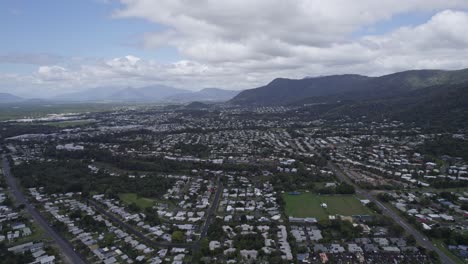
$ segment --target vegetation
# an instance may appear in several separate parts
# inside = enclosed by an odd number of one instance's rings
[[[198,157],[205,157],[209,156],[210,151],[210,147],[207,146],[202,144],[189,144],[179,143],[174,146],[174,148],[180,150],[181,154],[193,156]]]
[[[359,200],[356,197],[348,195],[336,195],[332,196],[324,195],[319,195],[311,193],[304,193],[297,195],[285,194],[282,196],[286,204],[285,211],[288,216],[301,217],[314,217],[319,220],[328,219],[328,215],[342,215],[346,216],[359,215],[367,215],[372,214],[370,210],[361,204]],[[321,206],[324,202],[327,206],[327,209]]]
[[[244,91],[232,99],[232,103],[240,105],[295,105],[299,106],[310,105],[312,116],[320,115],[331,118],[341,117],[345,115],[360,116],[366,116],[376,118],[391,118],[408,121],[415,122],[423,126],[446,130],[449,126],[466,127],[466,116],[468,112],[467,104],[468,98],[468,79],[465,70],[456,71],[439,71],[435,70],[409,71],[374,78],[370,78],[365,76],[349,75],[329,76],[294,80],[290,79],[276,79],[265,86]]]
[[[174,242],[179,243],[184,242],[185,238],[185,236],[183,232],[179,230],[172,232],[172,242]]]
[[[96,174],[92,174],[84,162],[75,160],[68,160],[64,162],[32,162],[13,167],[13,174],[21,179],[22,184],[27,188],[40,186],[44,187],[45,192],[50,193],[82,192],[87,193],[95,192],[103,193],[112,198],[118,198],[117,193],[134,193],[142,197],[159,198],[165,193],[165,191],[173,185],[175,180],[168,178],[151,174],[144,177],[139,177],[131,178],[126,175],[118,176],[111,176],[105,173],[100,172]]]
[[[437,138],[433,140],[427,141],[419,147],[418,151],[422,153],[431,155],[437,157],[444,155],[448,155],[454,157],[461,157],[465,160],[468,160],[468,141],[453,138],[452,136],[444,135]]]
[[[312,190],[315,189],[317,183],[329,181],[331,179],[327,176],[322,176],[314,172],[311,172],[301,168],[300,167],[296,173],[281,173],[277,174],[277,177],[272,178],[271,182],[274,186],[276,190],[285,191],[294,191],[300,189]]]
[[[234,241],[234,247],[237,249],[244,250],[242,249],[253,250],[251,249],[260,250],[264,245],[264,239],[262,235],[260,234],[244,234],[246,235],[242,235],[236,236],[236,237]]]
[[[141,209],[149,208],[153,206],[155,202],[153,199],[148,198],[140,197],[135,193],[120,193],[119,196],[120,200],[127,204],[131,204],[133,203]]]
[[[223,225],[223,220],[218,218],[215,218],[210,224],[207,233],[207,238],[210,240],[218,240],[224,236],[224,232],[222,227]]]
[[[355,194],[355,190],[354,186],[351,185],[344,182],[339,184],[336,187],[332,187],[322,188],[318,190],[317,191],[321,194]]]
[[[14,254],[14,253],[7,250],[7,248],[6,244],[2,242],[1,244],[0,242],[0,259],[2,263],[17,264],[31,263],[34,259],[30,251],[23,254]]]
[[[334,220],[326,220],[321,220],[318,224],[323,233],[322,232],[323,237],[322,242],[330,242],[336,239],[344,239],[349,240],[359,236],[363,230],[360,226],[354,227],[352,223],[348,221]]]

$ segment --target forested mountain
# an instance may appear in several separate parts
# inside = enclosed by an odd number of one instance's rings
[[[244,91],[232,99],[229,103],[241,105],[282,105],[318,103],[330,103],[342,100],[363,100],[386,99],[402,96],[410,92],[431,87],[438,87],[443,90],[446,85],[460,84],[468,81],[468,69],[454,71],[430,70],[415,70],[396,73],[379,77],[370,77],[358,75],[336,75],[312,78],[296,79],[276,79],[265,86]]]
[[[418,70],[402,72],[378,77],[369,77],[357,75],[339,75],[296,80],[286,79],[276,79],[267,85],[259,88],[244,91],[230,101],[231,104],[244,105],[277,105],[300,106],[311,113],[325,117],[340,117],[344,115],[361,116],[367,116],[377,118],[393,118],[406,121],[417,122],[423,125],[442,127],[449,126],[467,127],[468,109],[468,69],[455,71],[427,70]]]

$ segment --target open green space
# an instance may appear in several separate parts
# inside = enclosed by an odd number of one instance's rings
[[[129,204],[135,203],[139,208],[144,209],[150,207],[151,207],[155,204],[155,200],[153,199],[141,197],[138,197],[136,193],[123,193],[119,194],[119,197],[124,203]]]
[[[346,216],[359,215],[369,215],[373,213],[366,207],[353,195],[320,195],[312,193],[303,193],[296,195],[284,193],[283,198],[286,204],[286,213],[288,216],[299,217],[316,217],[318,220],[327,219],[329,215],[342,215]],[[324,202],[328,208],[324,208],[320,205]]]

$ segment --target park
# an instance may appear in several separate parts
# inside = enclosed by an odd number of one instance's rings
[[[296,192],[292,193],[284,193],[283,198],[285,202],[285,209],[288,216],[304,218],[307,217],[313,217],[319,220],[328,219],[329,215],[341,215],[345,216],[362,215],[369,215],[373,213],[370,210],[362,204],[356,196],[352,195],[320,195],[308,192],[301,193]]]

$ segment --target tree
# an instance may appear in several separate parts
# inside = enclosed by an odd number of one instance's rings
[[[178,231],[174,231],[172,234],[172,241],[178,243],[180,243],[184,242],[185,238],[185,236],[183,232],[179,230]]]
[[[382,210],[378,207],[376,203],[372,202],[369,202],[366,206],[372,210],[380,214],[382,213]]]
[[[81,210],[77,209],[77,210],[72,211],[69,215],[70,218],[73,219],[77,219],[81,218],[82,215]]]
[[[112,233],[106,233],[104,236],[104,238],[98,242],[98,245],[101,247],[108,247],[114,245],[115,239],[115,235]]]
[[[439,255],[434,251],[432,250],[428,252],[429,257],[436,263],[440,263],[440,259]]]
[[[213,240],[220,240],[220,238],[222,238],[224,234],[224,231],[222,227],[223,225],[223,220],[218,218],[215,218],[211,223],[209,226],[207,233],[207,235],[208,239]]]
[[[138,207],[138,205],[134,202],[133,202],[129,204],[128,209],[133,212],[138,213],[141,211],[140,207]]]
[[[389,228],[390,232],[391,232],[396,235],[398,236],[402,234],[403,234],[404,230],[400,225],[396,224],[392,224]]]
[[[416,244],[416,240],[413,235],[411,235],[411,234],[407,236],[406,239],[409,245],[414,245]]]
[[[162,222],[161,221],[157,213],[152,208],[148,207],[146,208],[145,209],[145,221],[149,223],[151,225],[158,225]]]
[[[3,205],[10,207],[14,204],[13,203],[12,200],[8,197],[3,201]]]
[[[355,189],[354,186],[351,185],[343,182],[344,183],[342,183],[336,187],[336,193],[341,194],[353,194],[355,193]]]

